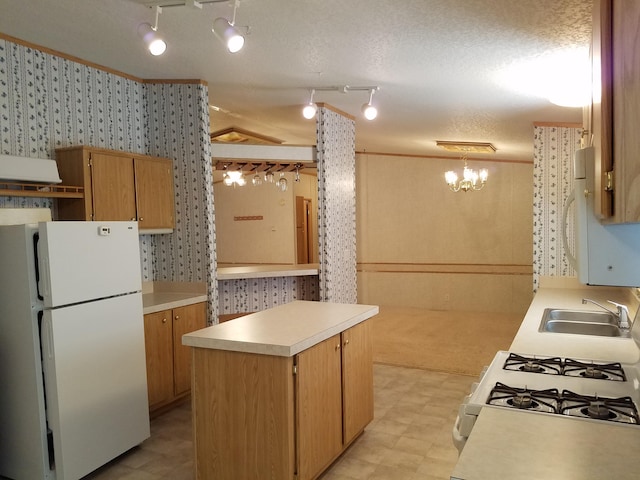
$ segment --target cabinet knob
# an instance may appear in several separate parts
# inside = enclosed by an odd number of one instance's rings
[[[139,221],[143,221],[143,217],[141,217],[140,216]]]
[[[162,323],[166,323],[167,321],[167,319],[165,318],[163,318]]]
[[[180,318],[177,314],[175,317],[175,320],[179,320]]]
[[[339,345],[338,343],[335,348],[336,351],[340,349],[341,347],[340,343]]]
[[[136,221],[136,219],[134,216],[132,219],[131,217],[131,221]]]
[[[349,344],[349,339],[346,339],[344,343],[345,345],[345,346]]]

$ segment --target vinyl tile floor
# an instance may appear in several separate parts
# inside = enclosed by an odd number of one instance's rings
[[[452,443],[451,432],[461,400],[469,393],[474,377],[378,364],[374,364],[374,418],[365,431],[335,463],[326,471],[320,480],[448,480],[457,460],[457,451]],[[88,476],[84,480],[193,480],[193,452],[190,404],[187,402],[151,421],[151,437],[140,445]],[[238,480],[234,479],[210,479],[215,480]]]

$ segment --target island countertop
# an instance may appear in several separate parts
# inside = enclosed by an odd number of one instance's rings
[[[345,304],[309,301],[294,301],[289,303],[241,317],[231,321],[209,327],[182,336],[182,344],[194,347],[280,356],[292,356],[345,330],[379,313],[379,306],[355,304]]]

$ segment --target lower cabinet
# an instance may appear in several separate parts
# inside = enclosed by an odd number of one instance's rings
[[[191,305],[144,315],[144,322],[149,408],[151,412],[170,404],[190,393],[191,387],[191,357],[190,348],[182,345],[181,339],[184,334],[206,327],[206,303],[199,303]]]
[[[196,392],[193,399],[196,457],[196,479],[229,478],[240,480],[282,480],[286,479],[309,480],[318,478],[364,429],[373,418],[373,373],[370,322],[365,321],[292,357],[285,357],[200,348],[193,348],[194,386]]]

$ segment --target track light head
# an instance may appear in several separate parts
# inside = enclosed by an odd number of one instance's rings
[[[167,46],[163,39],[157,34],[159,14],[163,12],[161,6],[155,6],[155,23],[153,26],[148,23],[144,23],[138,26],[138,32],[142,37],[150,53],[155,56],[161,55],[166,51]]]
[[[311,92],[309,102],[303,109],[303,117],[307,119],[312,119],[316,114],[317,109],[316,108],[315,104],[313,102],[313,97],[315,93],[315,89],[312,89]]]
[[[368,120],[374,120],[377,116],[378,113],[377,108],[372,105],[372,99],[374,94],[376,90],[371,88],[370,93],[369,101],[362,106],[362,110],[364,117]]]
[[[239,30],[235,27],[236,13],[240,3],[240,0],[235,0],[234,4],[232,21],[228,21],[225,17],[219,17],[214,20],[212,31],[225,45],[230,53],[235,53],[239,51],[243,48],[245,40],[243,35],[240,34]]]
[[[155,56],[158,56],[164,53],[167,47],[166,43],[164,41],[158,34],[156,30],[148,23],[143,23],[139,25],[138,31],[146,45],[150,53]]]
[[[225,17],[220,17],[215,19],[212,30],[216,35],[226,46],[230,53],[235,53],[242,49],[244,42],[244,38],[235,26],[230,23]]]

